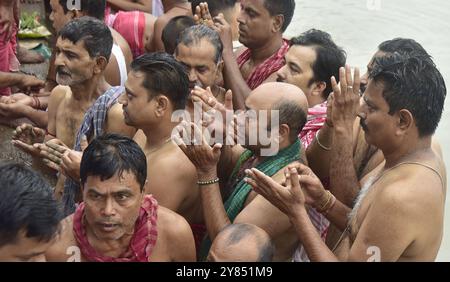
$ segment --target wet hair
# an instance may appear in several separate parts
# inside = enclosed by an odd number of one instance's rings
[[[290,142],[295,142],[298,136],[306,123],[307,119],[307,113],[305,113],[301,106],[294,102],[285,100],[281,100],[278,104],[274,105],[273,110],[278,110],[279,116],[279,124],[287,124],[290,129],[290,133],[289,138]]]
[[[170,54],[174,54],[179,36],[182,31],[191,26],[195,25],[193,18],[188,16],[178,16],[171,19],[163,29],[161,38],[164,45],[165,51]]]
[[[373,68],[369,74],[369,79],[371,79],[376,83],[382,83],[384,87],[383,96],[389,106],[389,114],[393,114],[402,109],[406,109],[411,112],[417,126],[420,137],[432,135],[435,131],[441,118],[446,95],[446,88],[444,80],[441,74],[431,59],[429,55],[419,51],[408,54],[402,54],[395,52],[392,54],[375,58]]]
[[[331,78],[333,75],[339,83],[339,68],[345,66],[346,60],[346,52],[341,48],[336,45],[329,33],[315,29],[310,29],[299,36],[291,39],[290,44],[294,46],[298,45],[312,47],[316,53],[316,59],[312,66],[314,77],[309,81],[309,86],[315,82],[326,82],[326,87],[323,93],[323,98],[327,98],[332,91]]]
[[[0,170],[0,247],[10,244],[15,244],[19,238],[19,232],[24,232],[25,236],[36,240],[39,242],[49,242],[59,231],[59,224],[63,217],[61,207],[53,196],[53,192],[49,184],[36,172],[20,164],[8,163],[0,163]]]
[[[79,0],[81,8],[80,11],[85,13],[88,16],[96,18],[103,21],[103,20],[105,16],[106,0]],[[69,11],[67,5],[68,2],[74,2],[70,0],[59,0],[59,3],[63,8],[65,15]]]
[[[215,55],[214,60],[217,65],[221,59],[223,50],[223,46],[222,42],[218,33],[212,29],[204,25],[196,25],[188,28],[183,31],[180,35],[177,41],[177,45],[182,44],[186,46],[190,46],[195,44],[199,44],[201,40],[206,40],[211,43],[211,44],[215,49]],[[176,54],[178,49],[175,49]]]
[[[80,176],[82,186],[86,183],[88,176],[99,176],[102,181],[110,179],[116,175],[121,176],[125,172],[133,174],[140,186],[142,193],[147,177],[147,166],[146,157],[143,151],[135,141],[128,137],[117,134],[104,134],[94,138],[85,150],[83,154],[80,166]]]
[[[231,224],[225,227],[221,232],[228,233],[227,239],[225,243],[228,247],[240,243],[244,239],[249,237],[257,244],[259,254],[256,262],[272,262],[274,253],[274,248],[273,244],[270,239],[269,235],[261,236],[259,228],[254,225],[250,224],[245,224],[241,223],[239,224]]]
[[[422,54],[425,56],[430,56],[427,52],[419,43],[412,39],[404,38],[393,38],[395,39],[385,41],[381,43],[378,47],[379,50],[385,53],[389,53],[392,54],[396,52],[402,54],[409,54],[411,53]]]
[[[175,60],[173,56],[162,52],[156,52],[154,53],[147,53],[136,58],[131,64],[132,71],[145,73],[145,78],[142,85],[149,93],[149,101],[157,95],[162,94],[166,96],[172,103],[175,110],[185,109],[186,102],[189,92],[189,79],[185,68],[182,64]]]
[[[85,16],[71,21],[64,26],[59,33],[60,38],[70,40],[73,44],[77,44],[80,40],[84,42],[84,45],[91,58],[103,56],[108,62],[111,54],[113,43],[113,39],[110,29],[102,22],[94,18]]]
[[[216,16],[220,13],[224,13],[226,10],[234,8],[237,1],[235,0],[190,0],[191,4],[192,14],[195,15],[195,11],[197,6],[201,3],[205,2],[208,4],[208,8],[212,17]]]
[[[282,32],[286,31],[287,28],[291,22],[294,14],[295,7],[296,5],[294,0],[264,0],[264,5],[266,9],[267,9],[271,16],[275,16],[280,14],[284,16],[284,21],[282,27]]]

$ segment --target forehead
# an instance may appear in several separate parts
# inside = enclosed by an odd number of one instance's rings
[[[69,51],[74,52],[80,55],[89,56],[89,54],[84,44],[84,40],[80,40],[75,44],[71,41],[68,39],[63,39],[62,37],[58,37],[56,44],[56,47],[65,51]]]
[[[88,176],[86,180],[85,186],[84,188],[86,191],[93,190],[99,193],[106,194],[114,193],[120,191],[127,190],[136,192],[140,192],[140,186],[136,179],[135,175],[125,170],[120,176],[116,174],[112,177],[110,179],[106,179],[102,180],[100,176]]]
[[[133,94],[137,95],[141,93],[147,93],[147,90],[144,88],[143,83],[146,77],[144,72],[131,70],[129,73],[126,81],[125,86],[127,90],[133,92]]]
[[[23,230],[18,233],[17,241],[15,243],[6,245],[1,248],[1,253],[13,257],[24,257],[36,256],[44,253],[50,246],[50,245],[54,243],[54,240],[50,240],[49,242],[41,242],[33,238],[28,238]]]
[[[60,4],[59,0],[50,0],[50,5],[53,10],[59,10],[59,9],[63,10],[63,6]]]
[[[260,13],[265,13],[269,14],[269,12],[266,8],[264,4],[265,2],[265,0],[242,0],[241,3],[242,10],[243,9],[250,9],[256,11]]]
[[[176,55],[177,59],[183,62],[186,61],[193,61],[191,62],[200,61],[214,61],[216,53],[216,49],[210,41],[206,39],[201,39],[200,41],[196,41],[192,42],[188,45],[182,43],[178,44],[177,49]]]
[[[364,100],[369,101],[374,104],[381,105],[387,105],[387,103],[383,96],[384,86],[383,82],[380,81],[376,82],[372,79],[370,79],[367,86],[366,90],[364,93]]]
[[[312,65],[315,61],[317,56],[316,51],[314,47],[310,46],[292,45],[286,55],[286,60],[289,61],[299,64],[302,66],[307,66],[311,67]]]

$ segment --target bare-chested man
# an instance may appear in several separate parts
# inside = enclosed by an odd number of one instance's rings
[[[297,136],[306,122],[306,116],[308,105],[306,97],[298,87],[289,84],[273,82],[262,85],[253,91],[246,101],[247,115],[255,117],[244,122],[237,120],[239,124],[245,124],[245,149],[239,145],[233,146],[229,145],[223,146],[218,142],[212,147],[207,144],[205,139],[200,143],[187,144],[182,140],[186,135],[181,133],[174,137],[176,142],[194,164],[197,170],[205,220],[210,240],[214,240],[218,233],[226,226],[233,223],[247,223],[256,225],[268,233],[275,245],[275,251],[274,260],[283,261],[291,258],[298,242],[288,217],[262,197],[251,191],[251,187],[244,182],[244,169],[254,167],[261,168],[277,181],[284,181],[283,169],[288,165],[301,159],[301,145]],[[279,112],[279,123],[264,120],[262,116],[266,114],[270,117],[271,109]],[[185,126],[177,126],[178,130],[188,132],[191,127],[198,131],[198,127],[194,123],[190,124],[183,122]],[[211,243],[206,240],[202,247],[202,258],[206,257]],[[232,110],[231,93],[227,93],[226,97],[227,111]],[[213,100],[211,97],[203,97],[204,101]],[[269,135],[273,138],[264,140],[263,136]],[[215,109],[220,103],[214,101]],[[224,182],[220,188],[219,184],[220,179]],[[219,133],[215,131],[216,139]],[[217,125],[215,129],[220,130]],[[272,152],[266,151],[272,149]]]
[[[68,10],[67,5],[68,0],[50,0],[52,11],[50,18],[53,22],[53,26],[57,33],[71,20],[84,16],[90,16],[103,21],[105,14],[105,0],[80,0],[80,10]],[[112,49],[112,54],[105,71],[105,77],[107,82],[113,86],[123,86],[126,80],[126,76],[128,72],[129,66],[133,58],[133,56],[127,41],[117,32],[114,29],[110,28],[114,42]],[[54,79],[55,74],[55,69],[50,68],[48,76],[48,79]]]
[[[230,25],[225,19],[222,14],[214,18],[212,27],[218,31],[221,37],[224,47],[223,58],[225,65],[223,76],[224,76],[225,88],[233,90],[233,102],[235,109],[245,109],[245,100],[253,89],[265,82],[276,81],[276,73],[284,64],[283,58],[289,48],[288,41],[283,39],[282,34],[286,30],[292,19],[295,8],[295,0],[242,0],[240,13],[236,20],[239,22],[239,41],[246,47],[233,53],[232,32]],[[201,14],[206,20],[211,19],[209,12]]]
[[[0,262],[6,262],[19,261],[30,262],[45,261],[44,253],[52,244],[57,236],[59,229],[59,223],[62,218],[62,213],[60,207],[54,198],[51,188],[45,180],[37,173],[28,168],[23,165],[10,163],[0,163],[0,191],[1,195],[0,200]]]
[[[22,118],[30,119],[29,123],[36,125],[43,128],[47,127],[48,121],[48,115],[46,111],[48,107],[48,99],[51,92],[58,84],[56,80],[55,52],[53,52],[49,65],[45,88],[40,93],[33,93],[34,99],[33,104],[29,98],[21,95],[15,95],[8,105],[3,105],[4,115],[9,118],[5,121],[11,125],[16,126],[17,122],[13,119]],[[80,0],[81,10],[68,10],[67,3],[72,1],[62,0],[51,0],[50,4],[52,11],[50,18],[56,31],[59,32],[63,26],[73,19],[85,16],[91,16],[103,21],[104,15],[105,0]],[[113,86],[124,85],[129,65],[133,59],[131,51],[125,39],[117,32],[111,28],[114,41],[112,49],[112,54],[110,57],[105,72],[106,81]]]
[[[224,103],[225,95],[226,90],[219,86],[222,76],[223,64],[222,55],[223,47],[218,33],[212,29],[204,25],[195,25],[184,30],[180,35],[177,42],[177,46],[175,50],[175,58],[186,66],[189,74],[189,90],[193,91],[196,86],[205,89],[209,86],[212,93],[220,103]],[[192,102],[188,102],[188,108],[193,106]]]
[[[153,49],[155,51],[164,51],[164,45],[162,39],[162,34],[165,27],[170,20],[175,17],[180,16],[188,16],[192,17],[191,6],[188,0],[162,0],[164,7],[164,14],[158,17],[156,21],[154,26]]]
[[[446,175],[445,166],[440,156],[432,148],[432,137],[441,118],[446,94],[446,87],[442,76],[429,56],[420,52],[412,52],[408,54],[397,53],[375,58],[361,106],[359,92],[359,74],[357,70],[352,80],[349,68],[340,70],[340,88],[332,78],[334,97],[333,107],[331,116],[336,135],[345,140],[340,148],[341,158],[352,164],[353,125],[358,113],[368,143],[380,149],[386,160],[361,181],[362,188],[352,210],[331,194],[325,191],[317,177],[305,166],[293,167],[286,171],[287,187],[281,186],[256,170],[247,171],[252,179],[248,181],[258,192],[262,194],[289,216],[311,261],[434,261],[437,255],[443,235],[444,209],[446,190]],[[305,212],[305,205],[317,206],[343,233],[334,248],[330,250],[319,238]]]
[[[119,102],[123,105],[125,123],[138,129],[145,135],[145,141],[139,142],[147,157],[148,177],[149,181],[145,186],[145,193],[154,195],[160,204],[182,215],[196,229],[197,224],[203,224],[203,217],[199,191],[196,184],[197,176],[195,168],[189,160],[178,147],[171,140],[171,134],[177,123],[172,118],[173,113],[178,110],[184,111],[188,94],[188,78],[183,66],[170,55],[163,53],[144,54],[132,62],[132,69],[126,84],[126,93],[119,98]],[[194,232],[204,233],[200,227]]]
[[[108,96],[109,103],[104,106],[103,112],[91,120],[88,126],[92,124],[89,138],[95,137],[101,131],[121,133],[130,136],[134,135],[134,129],[125,125],[122,118],[122,111],[120,105],[116,103],[118,97],[124,90],[120,87],[111,87],[105,80],[103,73],[111,53],[112,39],[111,32],[105,24],[91,17],[83,17],[69,22],[60,32],[56,45],[56,56],[55,64],[57,71],[56,80],[61,85],[54,89],[50,97],[48,110],[49,120],[46,132],[27,124],[21,126],[16,129],[16,135],[13,144],[35,156],[35,164],[39,163],[40,158],[44,157],[44,161],[48,166],[55,168],[52,162],[61,165],[60,155],[56,160],[47,154],[49,149],[43,144],[34,144],[50,140],[67,148],[72,148],[79,150],[78,146],[81,138],[79,131],[86,113],[100,97]],[[61,198],[64,176],[60,175],[56,189],[57,198]],[[82,133],[88,135],[87,131]]]
[[[195,253],[193,236],[188,224],[181,216],[162,206],[150,195],[145,195],[144,187],[147,180],[147,166],[146,157],[141,148],[131,139],[120,135],[112,134],[98,136],[92,141],[84,152],[80,170],[83,190],[83,201],[74,213],[62,221],[61,232],[58,241],[53,244],[45,254],[48,261],[135,262],[168,261],[195,261]]]

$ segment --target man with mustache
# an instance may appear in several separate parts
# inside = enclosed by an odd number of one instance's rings
[[[106,134],[95,138],[84,152],[80,168],[80,175],[83,192],[83,201],[77,208],[74,214],[70,215],[61,222],[61,233],[57,240],[47,251],[45,255],[48,261],[77,262],[83,261],[92,262],[171,262],[176,261],[181,262],[195,261],[195,251],[192,233],[185,219],[174,212],[164,207],[152,195],[146,195],[144,187],[147,181],[147,164],[146,157],[142,150],[132,139],[116,134]],[[154,181],[148,177],[149,182]]]
[[[231,89],[233,92],[233,102],[235,109],[245,109],[245,100],[253,89],[254,89],[264,82],[275,81],[277,77],[276,72],[284,65],[283,60],[284,56],[289,49],[289,45],[288,41],[283,39],[283,33],[291,22],[295,8],[295,0],[242,0],[240,13],[236,20],[239,22],[239,41],[246,47],[233,53],[232,33],[230,25],[221,14],[213,19],[213,28],[219,32],[224,47],[223,58],[225,66],[223,75],[226,89]],[[209,13],[204,13],[204,19],[211,19]]]
[[[299,136],[306,151],[315,138],[324,127],[329,127],[326,122],[327,112],[327,100],[332,90],[331,82],[329,78],[333,76],[338,78],[339,68],[345,65],[346,59],[345,51],[336,45],[329,34],[320,30],[312,29],[303,33],[299,36],[291,39],[289,50],[285,56],[285,64],[277,73],[277,80],[281,82],[286,82],[298,86],[305,94],[308,100],[308,119]],[[327,219],[315,209],[309,208],[308,212],[314,225],[324,240],[327,235],[329,223]],[[303,247],[300,245],[294,256],[294,261],[306,261],[307,257]],[[322,179],[328,189],[328,183],[327,179]]]
[[[357,114],[361,118],[366,142],[380,149],[384,156],[384,162],[364,177],[359,185],[347,187],[348,195],[354,190],[361,190],[352,209],[324,188],[317,177],[309,168],[302,165],[291,167],[286,171],[287,185],[283,187],[255,169],[248,171],[252,187],[289,216],[308,255],[312,261],[431,261],[436,260],[443,234],[446,187],[446,171],[444,162],[432,147],[432,138],[441,118],[446,96],[446,88],[444,80],[430,56],[421,52],[411,52],[407,54],[395,53],[374,58],[362,104],[360,104],[359,86],[359,71],[356,70],[353,79],[349,68],[340,70],[340,87],[332,77],[334,96],[333,107],[331,115],[333,124],[333,146],[339,145],[340,160],[351,163],[353,159],[353,128]],[[319,207],[329,220],[343,232],[334,248],[330,250],[319,238],[306,214],[305,205]],[[339,176],[349,178],[350,174]]]
[[[257,167],[264,171],[277,182],[282,182],[284,177],[283,172],[287,165],[298,162],[305,162],[302,148],[298,135],[305,123],[308,105],[306,97],[298,87],[285,83],[274,82],[264,84],[255,89],[246,101],[246,112],[240,113],[249,117],[244,120],[239,118],[235,121],[241,125],[239,130],[244,138],[236,138],[242,145],[235,145],[216,140],[215,144],[211,147],[196,124],[184,122],[178,128],[174,139],[196,168],[199,182],[197,188],[201,194],[204,215],[209,237],[202,242],[201,257],[206,258],[211,245],[221,230],[231,224],[245,223],[255,225],[264,230],[272,239],[275,247],[274,256],[274,261],[285,261],[291,259],[294,252],[298,245],[298,240],[287,217],[281,213],[279,209],[254,192],[245,181],[245,172],[247,168]],[[224,107],[210,95],[198,93],[206,105],[212,106],[224,116],[233,109],[229,92],[226,97],[226,110],[221,111]],[[267,121],[264,117],[277,114],[280,119]],[[215,126],[215,138],[219,137],[220,126]],[[190,132],[194,129],[195,137],[193,142]]]
[[[137,58],[133,61],[126,85],[126,91],[118,100],[123,106],[123,111],[125,123],[139,130],[139,134],[142,134],[144,138],[138,142],[147,157],[147,170],[149,182],[145,186],[145,193],[153,195],[161,205],[183,216],[191,225],[198,241],[204,236],[203,216],[200,195],[197,185],[197,174],[194,166],[178,147],[171,140],[172,132],[179,121],[173,118],[175,111],[184,112],[188,95],[188,78],[183,65],[175,60],[172,56],[165,53],[149,53]]]
[[[331,120],[331,116],[328,115],[326,124],[318,133],[312,143],[306,151],[310,167],[321,180],[329,179],[329,183],[330,191],[341,201],[351,208],[361,188],[360,182],[364,177],[378,166],[384,161],[384,157],[381,151],[373,145],[367,143],[364,137],[365,134],[363,129],[365,125],[364,121],[357,118],[354,123],[353,146],[353,156],[352,160],[343,160],[339,149],[342,145],[343,139],[337,138],[335,142],[333,136],[335,129]],[[407,55],[411,53],[419,53],[425,56],[429,56],[425,49],[418,43],[412,39],[400,38],[397,38],[383,42],[379,45],[378,50],[371,59],[367,67],[367,72],[361,76],[361,82],[360,93],[363,94],[367,86],[369,73],[372,69],[374,60],[381,57],[394,54],[395,52]],[[342,234],[335,225],[331,224],[327,236],[327,242],[328,246],[333,246]],[[433,136],[432,141],[432,148],[437,154],[442,156],[441,150],[439,145]],[[347,164],[353,162],[353,167]]]
[[[48,111],[49,119],[47,131],[24,124],[16,129],[13,144],[34,156],[34,164],[40,164],[42,159],[46,165],[54,169],[60,170],[62,154],[66,153],[68,148],[73,148],[77,151],[81,151],[80,144],[83,134],[88,141],[103,131],[121,133],[129,136],[134,134],[134,130],[123,123],[121,106],[117,104],[117,99],[124,89],[120,87],[112,87],[105,81],[104,72],[111,53],[112,39],[111,32],[105,24],[91,17],[83,17],[72,21],[63,27],[57,40],[55,51],[56,55],[55,64],[57,72],[56,77],[59,86],[54,89],[50,97]],[[72,197],[65,201],[66,214],[74,209],[75,200],[78,191],[70,191]],[[62,189],[65,178],[63,174],[59,174],[55,192],[59,199],[62,195]],[[64,146],[56,152],[45,144],[35,144],[49,141]]]
[[[16,118],[20,118],[24,117],[29,119],[31,124],[35,124],[43,128],[47,127],[48,119],[48,115],[45,110],[47,109],[49,96],[54,87],[58,85],[56,80],[55,51],[50,59],[45,88],[42,92],[34,95],[34,103],[30,103],[27,97],[16,95],[9,105],[2,105],[4,114]],[[56,32],[59,32],[65,24],[74,19],[84,16],[91,16],[103,21],[105,13],[105,0],[83,0],[79,1],[81,7],[75,7],[70,11],[67,4],[73,2],[69,0],[50,0],[50,6],[52,10],[50,15],[50,19]],[[105,78],[107,82],[113,86],[123,86],[126,80],[126,76],[129,65],[133,58],[130,48],[124,38],[112,28],[110,30],[112,34],[114,42],[112,49],[112,55],[108,59],[108,63],[105,70]],[[8,123],[15,123],[8,120]]]
[[[219,86],[220,81],[223,68],[223,63],[222,56],[223,46],[218,33],[212,29],[204,25],[195,25],[184,30],[180,35],[177,41],[177,46],[175,50],[175,58],[184,65],[186,66],[189,76],[189,90],[193,91],[196,86],[205,89],[209,87],[212,93],[220,103],[224,103],[226,90]],[[192,107],[191,101],[188,101],[188,107]]]

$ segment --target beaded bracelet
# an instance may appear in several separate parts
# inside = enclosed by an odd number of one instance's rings
[[[219,182],[219,178],[215,178],[217,179],[206,181],[199,181],[196,183],[200,186],[205,186],[217,183]]]

